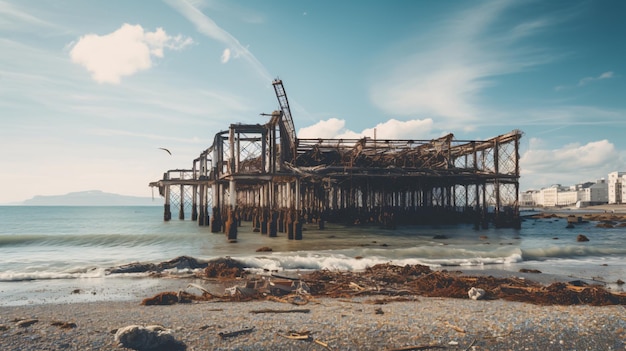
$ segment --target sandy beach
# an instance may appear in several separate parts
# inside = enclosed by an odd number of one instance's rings
[[[626,309],[623,305],[601,306],[578,305],[574,306],[540,305],[496,299],[475,301],[467,298],[448,298],[407,295],[401,296],[375,295],[340,298],[314,297],[302,306],[263,299],[245,302],[206,301],[162,306],[143,306],[137,288],[142,282],[138,281],[127,301],[64,302],[2,307],[0,319],[0,350],[131,350],[116,343],[115,331],[129,325],[159,325],[171,331],[176,343],[159,350],[419,350],[438,349],[459,350],[624,350],[626,346]],[[173,290],[184,289],[190,280],[152,278],[143,297],[151,297],[157,289]],[[519,277],[519,273],[509,272],[511,276]]]
[[[0,347],[4,350],[85,350],[126,349],[115,344],[114,334],[117,329],[131,324],[146,325],[157,324],[172,330],[174,337],[188,350],[413,350],[437,349],[462,350],[623,350],[626,345],[626,309],[622,306],[595,307],[587,306],[542,306],[498,300],[488,301],[476,301],[463,299],[414,297],[412,301],[394,302],[378,305],[373,303],[376,299],[371,297],[350,299],[320,299],[301,307],[271,301],[178,304],[169,306],[141,306],[138,301],[40,305],[3,308],[0,320]],[[307,340],[292,340],[282,336],[291,332],[310,333],[311,338]],[[310,310],[305,313],[253,313],[263,309],[274,310]],[[223,339],[219,333],[228,333],[253,327],[252,331]],[[37,320],[31,326],[19,327],[16,320]]]

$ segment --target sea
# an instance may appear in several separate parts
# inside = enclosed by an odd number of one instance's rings
[[[0,206],[0,306],[102,300],[125,300],[162,288],[144,273],[108,274],[108,269],[132,263],[159,263],[181,256],[189,256],[201,260],[228,257],[236,258],[253,272],[284,272],[292,274],[314,270],[360,271],[376,264],[389,263],[397,265],[422,264],[437,269],[468,271],[517,272],[523,268],[543,272],[539,275],[552,275],[574,280],[581,279],[605,285],[610,289],[624,291],[618,280],[626,280],[626,228],[598,228],[595,222],[577,224],[574,228],[567,229],[567,220],[562,218],[532,219],[527,211],[520,229],[502,228],[474,229],[472,225],[432,225],[399,227],[393,230],[372,226],[345,226],[329,223],[322,231],[314,224],[304,224],[303,240],[288,240],[284,233],[272,238],[253,231],[250,223],[244,222],[238,230],[237,243],[230,243],[223,233],[211,233],[208,227],[189,220],[163,221],[163,208],[159,206],[100,207],[58,206]],[[590,239],[586,242],[578,242],[576,237],[581,234]],[[270,247],[272,252],[256,252],[260,247]],[[184,270],[171,275],[191,273]]]

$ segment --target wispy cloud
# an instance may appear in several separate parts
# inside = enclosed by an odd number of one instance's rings
[[[194,42],[189,38],[178,36],[174,37],[170,36],[161,28],[153,32],[147,32],[139,25],[123,24],[118,30],[106,35],[89,34],[81,37],[72,47],[70,54],[72,61],[85,67],[91,74],[93,79],[99,83],[120,84],[121,77],[132,75],[139,71],[148,69],[153,65],[152,57],[163,58],[165,49],[178,50]]]
[[[166,0],[164,1],[180,13],[196,26],[197,30],[204,35],[213,39],[227,46],[229,60],[232,54],[235,57],[245,59],[265,81],[271,81],[272,77],[262,63],[244,46],[240,43],[238,39],[222,28],[212,19],[204,14],[192,3],[186,0]],[[221,59],[223,63],[225,56],[223,52]]]
[[[555,87],[555,91],[560,91],[585,86],[596,81],[610,79],[615,77],[615,73],[611,71],[607,71],[595,77],[591,76],[580,79],[576,85],[562,85]]]
[[[0,1],[0,26],[13,31],[18,30],[31,30],[31,26],[54,28],[59,28],[56,24],[51,23],[33,15],[27,11],[23,10],[15,5],[5,1]]]
[[[530,38],[552,24],[549,18],[535,19],[519,23],[503,24],[502,18],[515,6],[515,2],[491,1],[453,16],[443,24],[442,28],[436,28],[411,42],[398,51],[409,53],[391,60],[381,73],[380,78],[370,91],[371,98],[378,107],[389,113],[397,115],[425,115],[463,123],[474,120],[483,115],[484,109],[480,103],[481,93],[486,88],[495,84],[495,77],[522,71],[531,67],[549,62],[552,58],[540,49],[521,46],[513,47],[522,40]],[[496,23],[499,27],[497,31],[492,30]]]

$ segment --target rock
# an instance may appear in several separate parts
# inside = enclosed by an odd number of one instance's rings
[[[56,326],[62,329],[72,329],[77,327],[77,325],[75,323],[71,322],[53,321],[51,324],[52,326]]]
[[[271,252],[273,251],[272,248],[265,246],[263,247],[261,247],[256,250],[256,252]]]
[[[112,274],[133,273],[142,273],[152,271],[156,271],[157,269],[156,265],[149,263],[143,263],[136,262],[116,267],[109,268],[105,270],[105,274]]]
[[[480,300],[484,298],[486,294],[486,292],[484,289],[472,287],[468,292],[468,295],[470,299],[475,300]]]
[[[39,322],[38,321],[37,319],[24,319],[26,320],[21,320],[17,322],[17,326],[19,327],[23,327],[24,328],[32,325]]]
[[[5,331],[9,329],[9,327],[3,324],[0,324],[0,331]]]
[[[116,342],[125,347],[140,351],[163,350],[185,350],[186,346],[181,342],[175,339],[170,330],[158,325],[145,326],[135,325],[130,325],[119,329],[118,329],[114,337]]]
[[[579,234],[577,237],[577,242],[586,242],[590,240],[585,236],[585,235]]]
[[[533,273],[537,274],[538,273],[543,273],[540,271],[535,269],[531,269],[523,268],[518,271],[521,273]]]
[[[175,269],[195,269],[202,268],[202,269],[207,267],[207,262],[201,262],[193,257],[185,256],[180,256],[168,261],[162,262],[157,265],[158,270]]]

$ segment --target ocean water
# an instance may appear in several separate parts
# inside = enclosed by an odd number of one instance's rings
[[[163,222],[161,206],[124,207],[0,206],[0,294],[24,289],[24,283],[36,282],[38,287],[61,281],[95,282],[110,278],[106,273],[107,268],[135,262],[162,262],[183,255],[206,259],[228,256],[241,260],[252,270],[302,271],[320,269],[343,270],[360,270],[378,263],[409,264],[425,264],[435,268],[442,267],[450,270],[481,269],[517,271],[521,268],[537,269],[545,273],[608,283],[614,289],[621,290],[621,286],[614,284],[618,279],[626,280],[626,228],[597,228],[594,223],[579,224],[573,229],[566,229],[566,219],[525,219],[521,229],[497,229],[475,230],[469,225],[411,226],[391,230],[374,227],[348,227],[330,224],[322,231],[313,224],[304,225],[303,241],[289,241],[282,232],[275,239],[253,232],[248,222],[238,229],[238,243],[228,243],[224,235],[214,233],[190,220]],[[576,242],[578,234],[588,236],[590,242]],[[272,247],[272,252],[255,252],[262,246]]]

